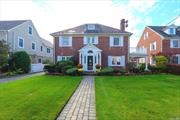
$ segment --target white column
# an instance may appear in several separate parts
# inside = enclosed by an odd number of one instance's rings
[[[83,64],[81,62],[81,55],[82,53],[80,51],[79,56],[79,64]]]
[[[145,71],[148,71],[148,56],[146,56],[145,59]]]

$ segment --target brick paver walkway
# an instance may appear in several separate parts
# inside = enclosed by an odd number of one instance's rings
[[[96,120],[96,116],[95,99],[94,77],[92,76],[84,76],[84,77],[79,86],[64,108],[57,119],[58,120]]]

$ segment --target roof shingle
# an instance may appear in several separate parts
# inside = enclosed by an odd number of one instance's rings
[[[11,21],[0,21],[0,30],[8,30],[13,28],[29,20],[13,20]]]

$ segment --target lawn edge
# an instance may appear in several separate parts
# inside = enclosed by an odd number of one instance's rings
[[[58,120],[57,119],[59,116],[61,112],[62,112],[66,105],[69,101],[79,86],[83,78],[82,78],[77,86],[70,96],[65,103],[58,113],[54,119],[54,120]]]

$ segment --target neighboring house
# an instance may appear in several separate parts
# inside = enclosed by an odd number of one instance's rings
[[[54,46],[55,61],[58,62],[56,61],[66,60],[72,57],[76,60],[81,64],[83,65],[83,69],[86,71],[95,71],[95,66],[98,64],[102,65],[102,67],[110,66],[115,67],[126,67],[126,63],[128,62],[129,44],[129,38],[131,35],[131,33],[125,31],[125,23],[124,18],[121,22],[121,29],[111,28],[113,27],[106,26],[99,24],[84,24],[76,27],[61,31],[50,34],[54,37],[55,48]]]
[[[154,55],[161,54],[169,57],[170,59],[170,63],[180,64],[180,26],[178,26],[171,24],[173,25],[165,26],[147,26],[144,31],[138,43],[137,47],[140,48],[147,48],[148,58],[148,63],[153,64],[155,64],[155,61],[154,61],[152,56]]]
[[[53,61],[53,45],[49,42],[41,38],[38,33],[31,20],[13,20],[11,21],[0,21],[0,40],[4,40],[9,44],[11,53],[12,52],[21,51],[26,51],[30,56],[32,65],[33,64],[42,63],[43,61],[44,60],[49,59],[47,60]]]

